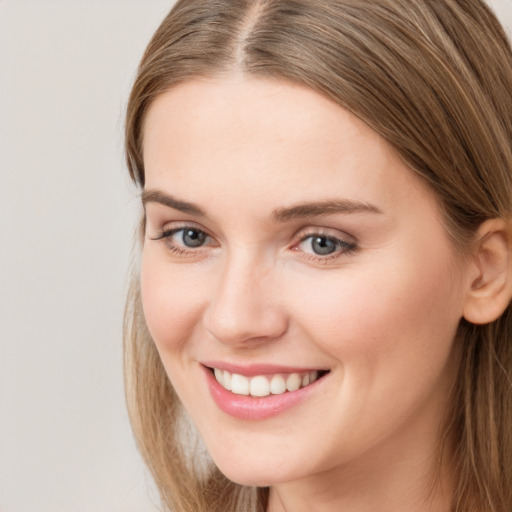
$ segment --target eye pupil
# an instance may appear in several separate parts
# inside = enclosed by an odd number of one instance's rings
[[[312,248],[315,253],[319,255],[327,255],[333,253],[336,249],[336,243],[329,238],[325,237],[314,237],[312,241]]]
[[[206,234],[200,230],[192,229],[185,229],[182,236],[183,242],[185,246],[192,247],[198,247],[204,244],[206,238]]]

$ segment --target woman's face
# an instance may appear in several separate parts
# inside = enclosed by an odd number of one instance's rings
[[[465,270],[445,232],[433,195],[380,136],[351,114],[309,89],[281,82],[235,77],[187,82],[163,94],[152,104],[146,120],[144,138],[146,235],[144,241],[141,274],[143,305],[147,323],[171,382],[199,430],[215,462],[229,478],[244,484],[269,485],[363,468],[389,467],[403,459],[416,464],[433,455],[458,362],[453,341],[464,303]]]

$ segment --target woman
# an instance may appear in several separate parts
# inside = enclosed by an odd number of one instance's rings
[[[144,54],[129,102],[126,135],[127,160],[132,178],[141,187],[144,212],[141,227],[142,259],[131,288],[126,317],[126,382],[130,413],[137,440],[168,508],[178,511],[478,511],[512,510],[512,328],[509,305],[511,297],[512,52],[501,27],[484,2],[473,0],[314,0],[215,1],[180,0],[158,29]]]

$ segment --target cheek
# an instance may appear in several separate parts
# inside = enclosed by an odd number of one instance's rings
[[[374,442],[397,429],[408,421],[423,421],[427,427],[438,418],[445,406],[443,402],[453,382],[457,360],[453,350],[453,341],[460,318],[455,281],[445,267],[436,268],[408,263],[406,259],[389,262],[379,259],[382,266],[373,268],[365,265],[364,272],[352,271],[318,280],[316,286],[296,302],[296,318],[301,318],[301,327],[322,351],[332,359],[334,368],[339,378],[338,385],[331,398],[332,411],[350,443],[342,443],[334,458],[342,456],[344,450],[349,451]]]
[[[141,295],[144,314],[149,331],[159,351],[171,351],[178,350],[189,339],[194,328],[203,311],[204,293],[198,281],[190,282],[190,273],[184,273],[185,266],[175,265],[171,266],[153,251],[144,249],[142,257],[141,270]]]
[[[364,265],[364,272],[355,268],[318,279],[314,288],[303,294],[296,307],[301,309],[294,317],[301,318],[304,328],[326,352],[348,366],[351,362],[363,365],[367,371],[373,366],[376,371],[400,367],[410,369],[408,365],[437,357],[447,357],[461,316],[460,286],[449,270],[450,259],[445,252],[445,257],[413,254],[409,251],[403,258],[379,258],[379,265]]]

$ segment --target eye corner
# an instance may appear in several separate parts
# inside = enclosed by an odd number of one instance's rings
[[[174,223],[167,223],[158,228],[156,235],[148,234],[147,238],[160,244],[172,257],[183,258],[190,260],[194,260],[207,254],[208,250],[217,247],[219,244],[211,234],[206,230],[194,224],[186,222],[176,222]]]

